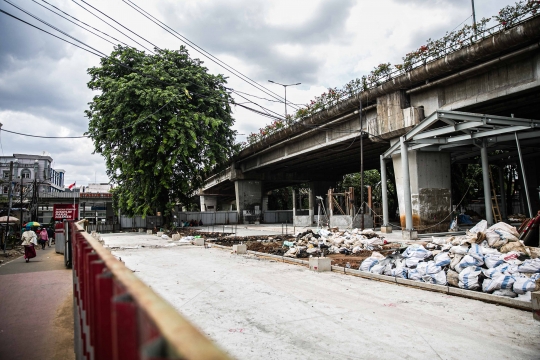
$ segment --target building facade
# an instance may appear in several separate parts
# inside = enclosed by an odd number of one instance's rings
[[[45,152],[41,155],[25,154],[14,154],[11,156],[0,156],[0,169],[2,180],[2,194],[7,194],[9,190],[10,162],[13,161],[13,168],[12,181],[18,183],[22,182],[23,186],[31,183],[37,185],[38,192],[42,193],[63,192],[64,188],[65,171],[62,169],[52,169],[53,158]]]

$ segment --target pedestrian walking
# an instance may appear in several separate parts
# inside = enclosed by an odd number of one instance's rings
[[[55,230],[50,227],[46,229],[48,230],[47,231],[49,239],[49,246],[52,242],[52,244],[55,244]]]
[[[35,247],[33,247],[38,245],[37,241],[37,237],[35,232],[31,230],[27,230],[21,235],[22,241],[22,245],[24,246],[25,252],[24,257],[27,263],[28,263],[30,259],[36,257],[36,254]]]
[[[40,238],[39,242],[41,245],[43,250],[45,249],[45,245],[47,244],[49,239],[48,236],[47,230],[44,227],[39,234],[40,234]],[[39,228],[38,229],[39,231]]]

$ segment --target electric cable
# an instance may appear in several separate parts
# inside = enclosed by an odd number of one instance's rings
[[[97,8],[91,5],[84,0],[79,0],[89,6],[117,24],[121,26],[123,28],[137,36],[153,46],[155,48],[159,49],[159,47],[135,32],[123,25]]]
[[[106,38],[101,36],[101,35],[95,33],[79,24],[78,24],[72,20],[71,20],[66,17],[43,5],[39,3],[35,0],[32,0],[32,1],[53,13],[61,17],[79,27],[108,42],[112,44],[112,45],[116,45],[115,43]]]
[[[272,102],[284,103],[283,101],[275,100],[270,99],[261,97],[251,94],[243,92],[236,90],[235,91],[235,92],[246,95],[247,96],[255,97],[256,98],[267,101]],[[305,106],[302,104],[297,104],[290,102],[288,102],[286,103],[291,104],[299,106]]]
[[[86,46],[100,53],[102,55],[94,54],[103,58],[108,58],[113,59],[108,57],[100,51],[90,46],[70,35],[51,24],[50,24],[36,16],[25,10],[13,4],[9,0],[4,0],[21,11],[52,28]],[[280,115],[268,109],[240,95],[239,96],[252,103],[260,107],[264,110],[268,112],[272,112],[277,115]],[[124,66],[121,62],[120,65],[125,67],[135,72],[135,70],[128,66]],[[192,91],[192,95],[196,94],[205,97],[209,97]],[[199,86],[198,84],[192,83],[188,81],[188,83],[191,83],[192,85]],[[15,18],[22,21],[30,25],[32,25],[18,18]],[[224,88],[234,91],[234,89]],[[63,40],[62,38],[55,36],[56,37]],[[7,14],[11,16],[10,14],[6,13]],[[38,29],[45,31],[39,28]],[[69,42],[67,43],[74,44]],[[49,34],[54,35],[47,32]]]
[[[9,13],[1,9],[0,8],[0,12],[1,12],[9,16],[26,24],[35,28],[52,36],[66,42],[79,48],[90,53],[99,57],[101,57],[102,56],[89,50],[76,44],[69,41],[49,32],[36,26]]]
[[[89,137],[85,135],[81,136],[48,136],[34,135],[21,133],[4,129],[5,128],[0,128],[0,131],[2,131],[6,132],[23,136],[38,138],[55,139],[70,139],[83,138],[87,138]]]
[[[12,3],[8,0],[3,0],[14,7],[30,16],[48,26],[59,32],[64,35],[84,45],[85,46],[106,57],[106,55],[100,51],[88,45],[72,36],[56,27],[53,25],[43,20],[29,12],[23,9]]]
[[[71,15],[52,4],[51,4],[45,0],[40,0],[43,2],[56,9],[64,14],[94,30],[99,32],[124,45],[128,47],[132,47],[126,43],[121,41],[122,40],[117,39],[109,34],[106,33],[90,25]]]
[[[213,62],[229,71],[234,75],[266,94],[276,99],[280,99],[284,103],[284,98],[263,86],[224,62],[208,52],[158,19],[131,1],[122,0],[122,1],[148,19],[178,39],[194,49]]]
[[[92,15],[111,27],[134,42],[146,50],[153,54],[155,53],[146,47],[130,37],[106,21],[102,19],[102,18],[95,14],[93,12],[86,8],[82,5],[72,0],[73,4],[74,3],[83,9],[88,12]]]

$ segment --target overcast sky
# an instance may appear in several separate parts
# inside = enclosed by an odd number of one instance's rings
[[[402,56],[424,44],[427,38],[436,39],[464,22],[471,23],[471,0],[230,0],[156,0],[152,1],[132,0],[137,4],[207,51],[261,84],[282,95],[283,87],[268,83],[268,79],[287,84],[301,82],[300,86],[288,88],[287,99],[293,103],[304,104],[330,87],[339,87],[351,80],[366,74],[377,65],[384,62],[400,64]],[[99,65],[99,58],[5,15],[0,12],[0,120],[4,129],[29,134],[51,136],[80,136],[87,130],[88,119],[83,114],[95,93],[87,88],[87,68]],[[1,132],[1,151],[4,156],[15,153],[40,154],[46,150],[54,160],[53,167],[66,170],[66,184],[84,185],[95,180],[102,182],[108,181],[102,156],[93,153],[92,141],[88,139],[38,139]],[[92,0],[87,2],[161,48],[178,49],[182,42],[152,23],[120,0]],[[48,5],[40,0],[9,0],[14,4],[106,54],[112,51],[113,45],[85,31],[42,7]],[[46,0],[51,4],[82,21],[132,46],[141,47],[76,4],[90,8],[79,0]],[[237,107],[233,111],[239,134],[248,134],[269,123],[269,119]],[[190,48],[190,56],[202,59],[211,72],[229,75],[228,87],[264,98],[269,98]],[[477,19],[494,15],[501,8],[515,2],[504,0],[475,0]],[[74,42],[2,0],[0,8],[34,25]],[[254,101],[280,114],[284,114],[284,105],[251,97]],[[123,30],[142,45],[151,48],[149,44]],[[239,135],[237,141],[245,141],[245,135]]]

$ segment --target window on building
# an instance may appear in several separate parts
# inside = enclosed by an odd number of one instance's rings
[[[3,171],[3,178],[5,179],[9,179],[9,171]]]
[[[28,170],[23,170],[21,173],[21,177],[24,179],[30,179],[31,175],[30,171]]]
[[[3,194],[8,194],[9,191],[8,186],[3,186],[2,189]]]

